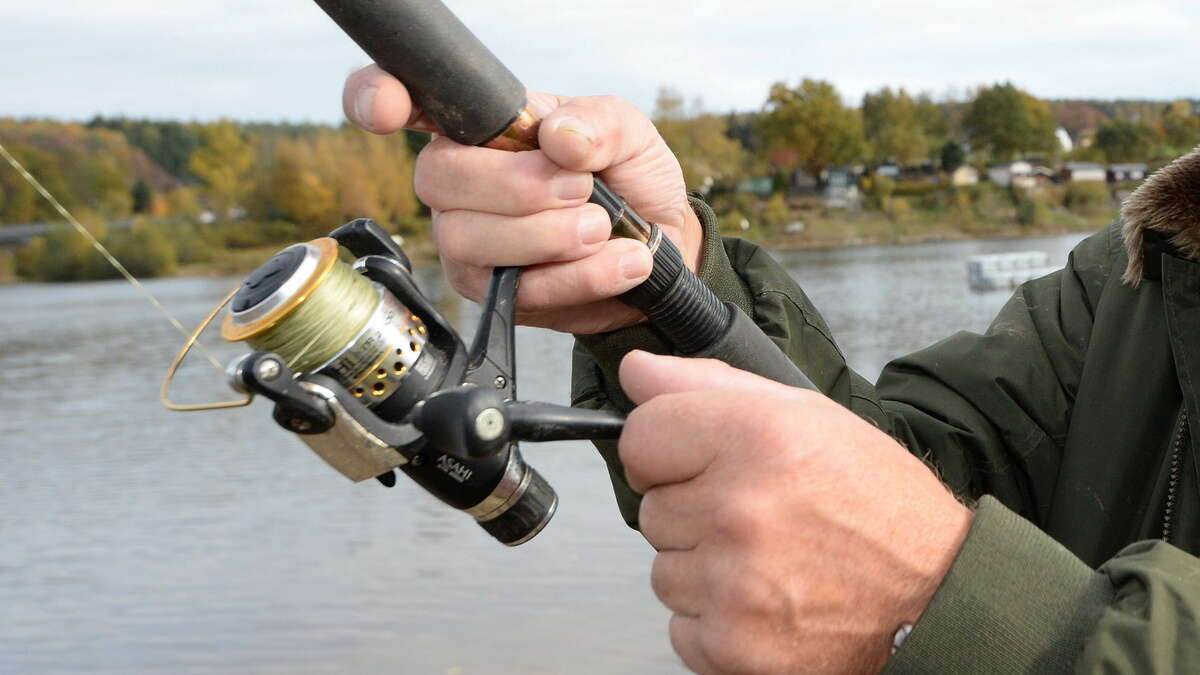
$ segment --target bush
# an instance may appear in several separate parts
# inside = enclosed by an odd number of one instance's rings
[[[887,210],[889,205],[890,199],[896,187],[896,183],[890,177],[875,175],[864,181],[868,207],[877,210]]]
[[[88,241],[73,230],[64,228],[55,230],[35,239],[18,251],[16,259],[17,273],[23,278],[44,281],[74,281],[116,278],[121,274]],[[140,223],[124,231],[117,231],[105,237],[102,243],[133,275],[141,277],[163,276],[173,272],[177,264],[176,250],[168,230],[150,224]]]
[[[776,229],[782,229],[793,220],[791,210],[782,194],[776,193],[767,202],[763,210],[762,219],[763,223],[767,228]]]
[[[923,198],[940,192],[944,192],[944,186],[935,183],[915,182],[905,182],[896,184],[892,193],[893,197],[919,197]]]
[[[176,248],[167,231],[156,226],[143,224],[134,227],[127,231],[116,233],[106,242],[106,246],[116,259],[120,261],[130,273],[137,277],[154,277],[168,275],[175,271],[178,261]],[[106,266],[110,265],[104,260]]]
[[[1095,213],[1111,205],[1111,196],[1106,184],[1099,182],[1080,182],[1068,184],[1064,200],[1065,206],[1071,211],[1082,214]]]
[[[1048,223],[1051,209],[1043,199],[1027,194],[1020,196],[1017,206],[1016,217],[1019,224],[1028,227],[1043,225]]]
[[[297,226],[292,223],[280,221],[257,222],[251,221],[226,222],[216,227],[221,248],[238,249],[256,248],[274,245],[284,245],[293,243],[301,238]]]

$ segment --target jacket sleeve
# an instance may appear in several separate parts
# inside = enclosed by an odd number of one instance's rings
[[[960,672],[1185,672],[1200,661],[1200,560],[1162,542],[1137,542],[1094,570],[1037,527],[1053,487],[1090,334],[1093,311],[1111,268],[1115,224],[1078,245],[1064,269],[1020,288],[984,334],[960,333],[887,366],[876,389],[850,370],[820,315],[786,272],[756,246],[736,240],[719,241],[714,218],[702,203],[694,203],[708,238],[700,276],[723,299],[739,304],[827,395],[891,433],[915,453],[929,460],[957,493],[979,499],[974,524],[946,578],[905,643],[889,663],[888,673]],[[630,404],[616,385],[616,364],[628,349],[666,350],[649,329],[641,327],[598,336],[579,337],[575,350],[573,388],[576,405],[629,410]],[[638,496],[626,485],[614,443],[601,444],[625,520],[636,528]]]
[[[1094,571],[1060,544],[991,497],[983,497],[978,505],[975,521],[953,565],[908,638],[883,671],[890,674],[925,673],[1190,673],[1200,661],[1200,561],[1165,542],[1144,541],[1132,544]]]

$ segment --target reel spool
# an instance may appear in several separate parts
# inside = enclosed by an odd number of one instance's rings
[[[355,482],[375,478],[387,487],[394,486],[397,468],[451,507],[465,511],[498,540],[511,547],[528,541],[545,527],[557,507],[557,495],[543,477],[523,460],[516,442],[616,438],[624,422],[619,414],[516,401],[513,312],[520,268],[496,269],[474,342],[468,350],[457,333],[417,288],[407,256],[375,222],[361,218],[333,231],[330,236],[286,248],[254,271],[227,300],[231,307],[220,328],[226,340],[247,342],[255,351],[232,362],[227,370],[232,388],[251,397],[258,393],[275,401],[274,420],[298,436],[329,465]],[[170,378],[218,307],[191,337],[169,371],[163,386],[164,401],[176,409],[202,409],[206,406],[176,406],[165,399]],[[352,266],[338,257],[342,247],[357,258]]]
[[[425,322],[382,286],[364,277],[338,258],[338,243],[328,236],[286,248],[249,275],[233,297],[220,334],[230,342],[246,341],[253,349],[277,353],[293,371],[330,376],[385,419],[400,419],[414,404],[437,389],[445,374],[446,356],[430,346]]]

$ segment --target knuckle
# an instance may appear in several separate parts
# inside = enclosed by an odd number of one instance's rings
[[[747,673],[745,659],[746,645],[736,638],[737,626],[725,617],[719,616],[702,619],[698,641],[700,650],[708,660],[720,673]]]
[[[438,183],[437,170],[437,160],[433,157],[434,153],[427,148],[419,153],[416,159],[414,167],[413,186],[415,194],[423,203],[434,206],[435,196],[434,189]]]
[[[482,297],[476,282],[476,276],[471,268],[451,260],[444,260],[443,265],[447,281],[456,292],[469,300],[479,302]]]
[[[736,494],[726,499],[715,511],[713,515],[713,527],[715,532],[722,537],[732,541],[745,543],[758,540],[762,535],[763,526],[761,510],[754,503],[753,498],[740,494]]]
[[[481,250],[473,239],[471,229],[471,213],[463,210],[450,210],[439,213],[434,222],[434,230],[435,242],[439,252],[445,261],[453,265],[476,267],[484,266],[485,262],[480,254]]]
[[[552,192],[551,179],[558,170],[541,151],[518,152],[515,170],[509,175],[511,196],[517,203],[530,205],[530,214],[542,210],[541,206],[555,204],[559,202]]]
[[[669,601],[671,582],[671,572],[669,558],[660,553],[655,558],[652,564],[650,578],[651,587],[660,601],[669,607]]]

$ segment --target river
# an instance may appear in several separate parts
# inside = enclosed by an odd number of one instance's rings
[[[125,282],[0,286],[0,673],[413,673],[420,674],[681,673],[668,643],[666,613],[647,584],[653,551],[619,519],[601,460],[586,442],[527,445],[525,455],[560,492],[559,513],[541,536],[514,550],[497,544],[464,515],[444,507],[403,478],[395,489],[344,480],[271,422],[267,402],[230,412],[170,413],[157,403],[159,381],[182,338]],[[925,346],[958,330],[983,330],[1009,293],[970,293],[965,282],[965,257],[980,252],[1043,250],[1060,266],[1080,235],[1049,238],[787,252],[778,255],[821,309],[852,365],[872,380],[890,357]],[[517,362],[523,399],[567,402],[570,337],[521,327]],[[190,328],[238,280],[189,278],[146,282],[148,287]],[[196,401],[228,394],[219,373],[197,358],[180,374],[176,398]],[[436,270],[425,270],[421,281],[456,325],[471,326],[478,314],[474,306],[446,291]],[[211,338],[205,343],[224,361],[240,350]]]

